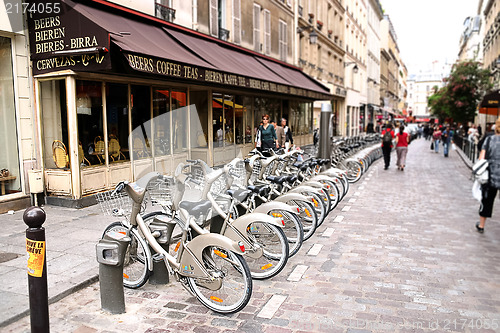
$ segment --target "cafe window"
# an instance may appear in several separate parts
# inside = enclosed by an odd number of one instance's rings
[[[116,163],[129,160],[129,145],[128,141],[129,133],[129,125],[128,116],[129,112],[128,107],[128,85],[124,84],[110,83],[106,83],[106,99],[107,125],[108,141],[109,163]]]
[[[256,97],[254,101],[254,118],[256,127],[262,122],[262,118],[265,114],[269,115],[270,121],[274,121],[278,122],[281,115],[281,102],[279,99],[271,98],[264,98]]]
[[[132,127],[132,152],[135,160],[148,158],[152,156],[151,139],[152,141],[151,130],[151,90],[149,86],[131,85],[130,103],[131,107]]]
[[[236,96],[235,99],[236,128],[236,140],[237,144],[252,143],[252,128],[253,124],[252,117],[252,98],[243,96]]]
[[[224,126],[225,122],[224,120],[223,105],[223,101],[222,94],[218,93],[213,93],[212,107],[213,121],[213,137],[214,147],[224,147]]]
[[[171,154],[171,144],[170,107],[170,91],[167,89],[155,88],[153,91],[153,119],[155,138],[155,156],[162,156]]]
[[[102,82],[76,80],[76,106],[78,126],[78,136],[79,140],[78,144],[79,158],[79,162],[82,167],[87,166],[104,164],[106,161],[106,155],[103,120],[102,95]]]
[[[207,147],[208,141],[208,91],[190,91],[190,103],[191,101],[190,110],[191,119],[190,121],[191,147],[196,148],[202,148]]]
[[[19,160],[16,119],[13,71],[12,70],[12,58],[11,39],[4,37],[0,37],[0,106],[0,147],[1,151],[0,158],[0,176],[1,190],[0,195],[4,195],[21,191]]]
[[[174,154],[177,153],[186,152],[188,148],[188,131],[189,133],[188,117],[187,96],[186,92],[180,91],[172,91],[172,105],[171,109],[172,117],[172,126],[173,150]]]
[[[41,118],[43,145],[43,163],[46,169],[69,169],[68,140],[68,128],[66,98],[65,79],[58,80],[44,81],[40,82],[40,96]],[[1,98],[5,98],[2,93]]]

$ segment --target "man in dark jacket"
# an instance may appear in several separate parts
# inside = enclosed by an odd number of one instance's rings
[[[382,138],[382,150],[384,158],[384,170],[387,170],[390,164],[390,155],[393,147],[392,142],[395,136],[394,132],[392,129],[392,125],[388,123],[385,130],[383,130],[381,134]],[[384,134],[386,134],[387,132],[386,138],[391,137],[391,140],[384,140]]]

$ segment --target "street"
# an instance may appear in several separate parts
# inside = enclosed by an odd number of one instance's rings
[[[110,315],[100,309],[99,283],[94,283],[50,305],[50,323],[52,332],[230,332],[416,332],[428,331],[449,332],[500,332],[500,205],[497,200],[492,219],[488,219],[484,234],[477,233],[474,226],[478,218],[479,203],[472,197],[470,171],[456,151],[451,151],[448,159],[429,150],[430,142],[420,138],[410,144],[405,172],[396,170],[396,153],[391,155],[391,168],[383,171],[383,158],[376,161],[358,183],[352,185],[348,194],[311,238],[305,242],[298,254],[290,259],[284,270],[271,280],[255,281],[252,298],[248,306],[237,314],[221,315],[208,311],[176,281],[164,287],[148,284],[137,290],[125,289],[126,314]],[[30,332],[29,316],[2,328],[2,332]],[[96,230],[92,235],[98,240],[100,235]]]

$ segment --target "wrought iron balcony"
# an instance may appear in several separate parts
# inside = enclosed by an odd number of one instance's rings
[[[229,41],[230,33],[230,31],[219,27],[219,37],[220,39],[225,41]]]
[[[299,5],[298,8],[298,13],[300,17],[303,17],[303,7]]]
[[[172,8],[163,5],[159,3],[156,3],[155,6],[156,11],[155,16],[168,22],[172,22],[175,20],[175,16],[176,10]]]

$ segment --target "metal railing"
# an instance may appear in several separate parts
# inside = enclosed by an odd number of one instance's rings
[[[175,16],[176,10],[167,6],[157,3],[155,4],[156,11],[155,16],[168,22],[172,22],[175,20]]]
[[[478,153],[477,144],[473,141],[471,141],[465,137],[455,136],[454,141],[458,148],[460,148],[467,157],[473,164],[477,160],[479,152]]]
[[[230,36],[230,31],[226,29],[219,27],[219,37],[221,40],[228,41]]]

